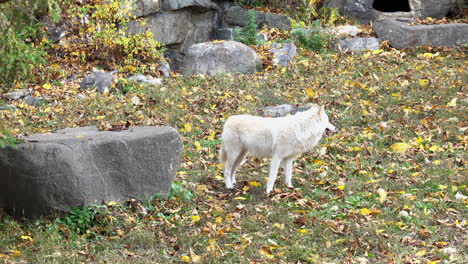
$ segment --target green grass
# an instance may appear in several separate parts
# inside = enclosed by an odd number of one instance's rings
[[[244,76],[239,75],[195,77],[180,77],[169,79],[160,87],[136,87],[106,96],[80,91],[77,85],[64,86],[43,95],[57,100],[36,108],[21,105],[16,112],[0,111],[0,117],[13,134],[42,132],[68,127],[131,121],[132,125],[167,124],[179,129],[184,145],[183,161],[169,200],[155,198],[146,204],[149,214],[145,217],[123,205],[115,205],[96,210],[94,218],[86,218],[85,232],[75,232],[72,225],[63,224],[66,219],[80,219],[80,212],[30,221],[14,220],[4,212],[0,216],[0,262],[15,263],[76,263],[94,261],[100,263],[178,263],[185,260],[202,263],[357,263],[365,257],[371,263],[461,263],[467,259],[466,230],[467,201],[455,200],[456,193],[468,195],[465,161],[466,137],[463,129],[466,125],[466,57],[462,51],[442,51],[434,58],[423,56],[424,52],[384,52],[380,54],[302,54],[301,60],[284,72],[276,71]],[[325,105],[331,121],[340,131],[329,138],[323,139],[315,149],[300,156],[295,163],[293,181],[294,191],[284,187],[282,169],[271,197],[265,194],[268,161],[250,158],[240,167],[236,189],[232,191],[225,190],[217,155],[223,123],[231,114],[254,113],[262,106],[283,103],[304,104],[312,102]],[[399,142],[410,144],[411,148],[402,154],[392,151],[391,146]],[[378,188],[386,190],[387,197],[383,203],[379,202]],[[310,87],[315,93],[315,98],[309,99],[303,90]],[[130,99],[137,95],[142,103],[134,106]],[[76,99],[75,93],[85,93],[89,99]],[[419,80],[428,79],[430,84],[421,86]],[[447,247],[456,249],[455,253],[448,252]]]

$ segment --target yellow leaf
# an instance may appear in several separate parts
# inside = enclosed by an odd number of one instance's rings
[[[274,259],[274,255],[272,255],[270,249],[267,247],[264,246],[260,248],[259,253],[263,256],[269,259]]]
[[[185,132],[190,132],[192,129],[192,127],[190,123],[186,123],[185,122],[184,127]]]
[[[378,179],[376,180],[371,180],[366,182],[366,184],[370,184],[382,181],[382,179]]]
[[[273,226],[277,228],[282,230],[283,228],[284,230],[284,224],[275,223]]]
[[[181,259],[182,262],[190,263],[191,261],[190,257],[188,256],[182,256]]]
[[[190,218],[192,221],[192,223],[195,223],[201,220],[201,217],[198,215],[192,215],[194,216],[190,216]]]
[[[21,252],[18,250],[13,250],[11,256],[13,257],[17,257],[21,256]]]
[[[351,147],[353,148],[349,148],[348,151],[359,151],[363,149],[360,147]]]
[[[421,249],[423,250],[418,251],[415,255],[419,257],[421,257],[425,255],[426,254],[426,250],[425,249]]]
[[[380,188],[377,191],[377,192],[379,196],[379,201],[380,203],[384,203],[384,201],[385,201],[387,197],[387,193],[384,189]]]
[[[219,216],[215,218],[215,222],[218,223],[222,223],[223,219],[221,216]]]
[[[377,49],[379,50],[375,50],[371,53],[374,55],[376,55],[381,53],[384,51],[381,49]]]
[[[437,152],[444,151],[444,149],[438,146],[434,145],[432,146],[428,149],[432,152]]]
[[[110,206],[114,206],[117,205],[117,202],[113,201],[112,201],[108,202],[109,207]]]
[[[310,100],[314,99],[315,95],[316,95],[314,91],[313,91],[311,87],[309,87],[305,89],[305,91]]]
[[[21,239],[31,241],[29,242],[33,242],[33,239],[29,236],[21,236]]]
[[[256,187],[260,186],[260,183],[255,181],[250,181],[252,182],[248,182],[249,185],[255,187]]]
[[[360,213],[363,215],[370,215],[372,211],[366,208],[362,208],[361,210],[360,208]]]
[[[391,149],[396,152],[402,153],[407,151],[407,150],[412,147],[408,144],[403,142],[398,142],[400,143],[396,143],[391,146]]]
[[[419,85],[424,88],[429,86],[429,82],[430,83],[428,79],[423,79],[419,80]]]
[[[246,95],[245,98],[250,101],[254,101],[255,99],[250,95]]]
[[[327,165],[327,163],[323,161],[319,160],[313,160],[313,163],[316,164],[323,165]]]
[[[45,83],[45,85],[44,83],[42,87],[47,90],[51,89],[52,87],[53,86],[49,83]]]
[[[234,200],[246,200],[246,198],[244,197],[235,197]]]
[[[447,106],[450,107],[456,107],[457,105],[457,99],[459,98],[454,97],[448,104],[447,102]]]
[[[217,132],[212,132],[208,138],[208,140],[213,141],[215,139],[216,133]]]
[[[196,141],[195,140],[194,144],[196,147],[197,152],[198,151],[202,150],[202,148],[200,142]]]
[[[306,229],[301,229],[298,231],[302,234],[309,234],[312,232],[310,230]]]
[[[346,185],[341,185],[337,187],[339,190],[344,190]]]

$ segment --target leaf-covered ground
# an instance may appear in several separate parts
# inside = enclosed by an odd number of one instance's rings
[[[183,139],[185,152],[170,198],[166,200],[156,198],[142,206],[134,202],[119,205],[114,202],[68,215],[44,218],[36,222],[14,220],[5,213],[0,213],[0,262],[15,263],[175,263],[183,262],[204,263],[466,263],[468,258],[467,227],[468,183],[465,156],[467,145],[467,83],[466,50],[428,50],[402,51],[392,50],[355,54],[324,54],[303,53],[292,67],[251,75],[229,75],[210,77],[177,77],[166,80],[161,87],[144,87],[120,81],[116,89],[107,95],[80,91],[77,83],[49,83],[36,87],[37,94],[47,98],[47,104],[33,108],[20,101],[16,103],[18,111],[0,111],[0,117],[15,134],[37,133],[67,127],[94,125],[106,128],[114,126],[167,124],[178,128]],[[324,104],[332,123],[340,129],[334,136],[325,139],[313,150],[300,156],[295,163],[293,174],[294,191],[284,187],[281,174],[270,197],[265,194],[268,161],[249,158],[240,168],[236,188],[232,192],[225,189],[217,156],[223,123],[230,115],[244,113],[255,114],[259,107],[284,103],[303,104],[310,102]]]

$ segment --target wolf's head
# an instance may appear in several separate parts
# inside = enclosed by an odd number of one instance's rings
[[[324,109],[324,106],[322,106],[318,109],[317,114],[319,121],[320,119],[321,128],[326,136],[330,136],[332,133],[336,132],[336,127],[332,124],[329,121],[328,115],[326,113]]]

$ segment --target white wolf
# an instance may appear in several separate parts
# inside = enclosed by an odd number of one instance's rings
[[[228,189],[232,189],[236,182],[235,175],[236,169],[243,160],[247,153],[257,157],[271,157],[271,161],[268,181],[266,191],[268,194],[272,191],[279,167],[282,161],[284,162],[285,174],[285,184],[289,187],[293,187],[291,182],[293,162],[296,156],[307,151],[316,145],[324,133],[328,136],[337,129],[331,124],[323,106],[314,105],[309,110],[285,117],[271,118],[247,115],[239,115],[231,116],[226,122],[223,129],[222,138],[222,143],[220,151],[220,158],[224,171],[225,184]]]

